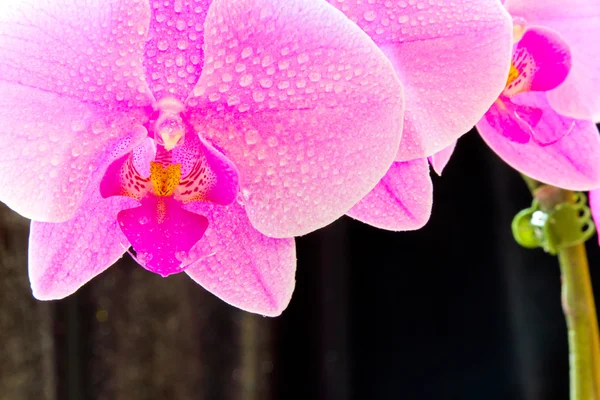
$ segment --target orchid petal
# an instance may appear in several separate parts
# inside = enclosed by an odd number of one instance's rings
[[[525,174],[535,179],[545,183],[572,190],[586,190],[600,186],[600,136],[596,127],[591,121],[575,120],[557,114],[543,99],[544,93],[526,93],[530,106],[538,108],[542,111],[542,115],[536,127],[530,129],[534,140],[530,140],[525,143],[520,143],[513,138],[523,133],[503,132],[518,127],[528,126],[524,121],[512,118],[514,125],[491,125],[488,114],[477,125],[478,131],[489,146],[506,162],[512,167]],[[563,137],[559,140],[546,144],[540,143],[540,139],[558,138]],[[506,119],[512,120],[507,114]]]
[[[512,28],[509,16],[499,2],[494,0],[471,0],[424,2],[341,0],[328,0],[339,8],[369,34],[391,60],[405,88],[406,109],[403,136],[396,161],[401,161],[430,156],[448,146],[473,127],[497,97],[505,86],[512,46],[511,36]]]
[[[436,153],[428,158],[428,160],[435,172],[441,177],[442,173],[450,159],[455,149],[457,142],[454,142],[449,146]]]
[[[235,163],[240,173],[240,186],[248,216],[258,231],[273,237],[287,237],[305,234],[328,224],[348,210],[377,183],[392,163],[399,143],[403,111],[401,87],[390,63],[364,32],[327,3],[309,0],[246,0],[233,3],[215,0],[210,7],[205,26],[205,63],[203,74],[188,101],[188,117],[196,130]]]
[[[204,40],[204,23],[211,0],[196,0],[194,1],[159,1],[151,2],[152,8],[152,16],[150,20],[148,40],[145,46],[145,54],[144,65],[146,72],[146,79],[152,91],[158,100],[169,95],[183,102],[198,80],[201,73],[204,60],[203,44]]]
[[[210,222],[204,238],[192,250],[193,257],[202,259],[191,264],[185,271],[189,276],[205,288],[229,304],[247,311],[269,316],[277,316],[287,307],[294,289],[296,260],[294,239],[275,239],[267,237],[254,229],[242,207],[235,203],[227,207],[215,207],[205,204],[193,203],[187,206],[190,210],[207,216]]]
[[[30,88],[18,85],[0,82],[0,119],[3,131],[3,150],[0,154],[0,200],[25,217],[43,222],[60,222],[71,218],[80,203],[91,174],[98,168],[102,158],[118,140],[133,132],[146,130],[133,122],[142,116],[137,112],[117,113],[107,116],[92,107],[52,93],[42,92],[33,94]]]
[[[208,225],[208,221],[204,216],[195,214],[182,208],[180,203],[170,197],[160,197],[149,194],[141,201],[141,206],[122,210],[117,216],[121,229],[130,242],[137,254],[136,259],[141,266],[164,277],[176,273],[182,272],[186,266],[186,262],[189,258],[189,252],[192,248],[202,237]]]
[[[548,91],[563,83],[571,68],[571,57],[568,45],[557,33],[549,29],[541,27],[533,27],[526,30],[522,38],[516,44],[512,59],[515,75],[505,89],[502,95],[512,96],[525,91]]]
[[[34,297],[41,300],[61,299],[77,291],[80,287],[105,270],[119,259],[130,245],[117,224],[117,213],[124,208],[130,208],[134,203],[133,199],[121,198],[102,199],[97,188],[104,171],[100,168],[92,178],[85,191],[84,200],[71,219],[60,223],[47,223],[32,221],[31,225],[29,245],[29,276]]]
[[[101,156],[115,141],[131,132],[138,118],[143,123],[141,108],[151,104],[152,98],[143,80],[143,70],[141,65],[144,36],[138,35],[138,28],[148,25],[149,13],[141,2],[123,1],[118,3],[96,2],[83,8],[72,2],[59,1],[45,4],[37,2],[10,1],[2,4],[0,13],[0,124],[3,130],[3,150],[0,156],[0,200],[24,216],[40,221],[57,222],[70,218],[78,207],[87,183]]]
[[[402,231],[419,229],[426,224],[430,217],[433,199],[433,189],[427,159],[423,158],[405,162],[395,162],[386,175],[373,190],[347,213],[351,217],[378,228],[394,231]]]
[[[514,104],[517,117],[530,127],[530,131],[533,139],[541,146],[546,146],[555,143],[565,136],[571,133],[573,128],[576,124],[576,120],[556,113],[549,104],[547,98],[547,93],[541,92],[529,92],[521,93],[510,100]]]
[[[547,27],[558,32],[569,45],[572,57],[572,68],[564,83],[549,93],[548,98],[550,103],[555,110],[561,114],[575,118],[600,121],[600,93],[597,89],[600,85],[600,47],[597,39],[600,35],[600,3],[596,0],[576,0],[567,2],[563,0],[507,0],[506,7],[512,16],[523,18],[528,25],[538,25]]]
[[[30,89],[30,97],[35,98],[44,91],[80,102],[111,107],[122,110],[129,107],[146,107],[151,95],[145,82],[142,62],[145,37],[150,15],[147,3],[134,0],[89,2],[84,6],[77,2],[61,0],[49,2],[34,2],[19,0],[4,2],[0,9],[0,81],[14,84]],[[23,104],[14,102],[11,109],[17,113]],[[52,114],[52,103],[47,103],[48,112]]]
[[[532,128],[523,119],[519,118],[516,112],[516,106],[507,98],[499,99],[499,102],[493,105],[484,116],[486,123],[500,135],[515,143],[527,143],[531,140],[532,132]]]

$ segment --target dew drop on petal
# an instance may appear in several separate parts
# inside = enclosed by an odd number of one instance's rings
[[[253,129],[249,129],[245,134],[245,140],[248,145],[252,145],[256,144],[259,140],[259,135],[257,130]]]
[[[370,22],[375,20],[377,16],[376,12],[373,10],[369,10],[364,12],[363,16],[365,20]]]

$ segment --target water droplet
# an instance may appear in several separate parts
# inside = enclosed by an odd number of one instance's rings
[[[244,59],[249,57],[252,55],[253,51],[251,47],[247,47],[242,50],[241,55],[242,59]]]
[[[58,154],[54,154],[51,156],[50,163],[50,164],[54,166],[58,166],[59,165],[61,160],[59,155]]]
[[[80,132],[86,129],[86,124],[84,121],[80,120],[75,120],[77,121],[73,121],[71,125],[71,128],[73,132]]]
[[[250,74],[244,74],[246,75],[242,75],[239,81],[240,86],[245,87],[249,86],[253,81],[253,76]]]
[[[169,45],[168,41],[166,40],[159,40],[157,44],[157,48],[162,51],[166,51],[168,49]]]
[[[308,61],[309,57],[306,53],[302,53],[298,55],[297,58],[298,63],[301,64],[306,63]]]
[[[320,73],[316,71],[313,71],[308,74],[309,79],[313,82],[317,82],[321,79],[321,75]]]
[[[377,16],[376,12],[373,10],[369,10],[364,12],[363,16],[365,20],[370,22],[375,20]]]
[[[245,136],[245,140],[248,145],[253,145],[257,143],[259,141],[260,137],[258,131],[254,129],[250,129],[246,131]]]

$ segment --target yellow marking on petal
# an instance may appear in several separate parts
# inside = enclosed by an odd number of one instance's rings
[[[507,81],[506,86],[510,85],[512,82],[518,78],[520,73],[519,72],[512,62],[511,63],[510,69]]]
[[[155,194],[158,196],[171,196],[178,185],[179,185],[181,177],[181,164],[171,164],[166,167],[156,162],[150,162],[150,176]]]
[[[526,30],[526,25],[522,25],[514,22],[513,27],[513,43],[516,43],[521,40]]]

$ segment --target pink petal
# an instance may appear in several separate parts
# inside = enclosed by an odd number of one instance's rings
[[[88,2],[84,5],[74,1],[31,2],[11,0],[3,3],[0,13],[0,82],[19,85],[28,89],[30,98],[35,99],[47,92],[53,93],[80,102],[111,107],[122,110],[129,107],[145,107],[151,95],[145,82],[142,63],[144,46],[150,15],[148,4],[135,0]],[[25,103],[13,102],[10,110],[35,122],[36,114],[20,114]],[[59,114],[51,102],[47,102],[45,112]]]
[[[597,227],[600,225],[600,189],[590,190],[588,196],[589,205],[593,219]],[[600,236],[597,237],[600,243]]]
[[[97,172],[85,190],[84,201],[73,217],[65,223],[45,223],[32,221],[29,245],[29,276],[34,297],[41,300],[61,299],[77,291],[80,287],[105,270],[120,258],[129,246],[128,242],[117,223],[117,214],[121,209],[131,207],[134,201],[126,198],[102,199],[98,187],[102,172]]]
[[[159,197],[149,193],[141,202],[141,206],[123,210],[118,215],[118,219],[121,229],[138,255],[136,258],[139,264],[148,270],[164,277],[172,274],[181,272],[187,267],[186,262],[189,258],[189,251],[202,237],[207,227],[208,222],[206,218],[183,209],[180,203],[170,197]]]
[[[553,89],[565,81],[571,67],[571,57],[569,47],[556,32],[542,27],[532,27],[526,31],[520,41],[516,44],[512,59],[513,65],[520,74],[505,88],[503,95],[512,96],[524,91],[545,91]]]
[[[198,80],[201,73],[204,60],[203,44],[204,40],[204,23],[211,0],[197,0],[193,1],[150,1],[152,14],[149,27],[148,40],[145,46],[145,55],[144,66],[146,70],[146,78],[152,91],[158,100],[167,96],[171,96],[183,102]]]
[[[513,16],[524,18],[529,25],[538,25],[550,28],[558,32],[569,45],[572,57],[572,68],[564,83],[549,93],[548,99],[553,108],[559,113],[576,118],[600,121],[600,93],[597,89],[600,85],[600,47],[597,39],[600,35],[600,3],[596,0],[576,0],[572,1],[556,0],[507,0],[506,7]]]
[[[516,115],[524,122],[531,127],[530,131],[534,140],[542,146],[546,146],[555,143],[563,137],[571,133],[573,128],[577,120],[562,116],[554,111],[548,102],[546,93],[540,92],[528,92],[517,95],[510,100],[515,106]]]
[[[96,107],[48,92],[39,92],[21,85],[0,82],[0,124],[2,128],[3,148],[0,154],[0,200],[25,217],[44,222],[60,222],[69,219],[79,206],[85,189],[92,173],[100,164],[117,140],[133,132],[146,132],[144,128],[134,123],[142,118],[139,111],[133,110],[127,113],[116,113],[106,116]]]
[[[449,146],[436,153],[428,158],[428,160],[435,172],[441,177],[443,171],[450,159],[455,149],[457,143],[455,142]]]
[[[405,162],[395,162],[386,175],[373,190],[347,213],[351,217],[378,228],[394,231],[402,231],[418,229],[425,225],[430,218],[433,198],[433,189],[427,159],[423,158]]]
[[[542,111],[542,116],[537,125],[533,128],[537,133],[532,134],[535,140],[530,140],[525,143],[520,143],[513,138],[522,133],[506,132],[517,125],[491,125],[488,115],[477,124],[478,131],[490,147],[508,164],[519,171],[537,180],[553,185],[572,190],[586,190],[600,186],[600,138],[597,128],[591,121],[575,120],[557,114],[543,99],[544,93],[530,93],[526,98],[531,101],[530,106],[538,108]],[[563,137],[553,143],[545,145],[540,143],[540,138],[547,140],[555,137]],[[524,126],[522,119],[518,126]]]
[[[109,165],[100,184],[100,192],[102,197],[106,198],[114,196],[125,196],[130,197],[138,201],[142,199],[151,188],[152,184],[149,177],[143,177],[134,166],[133,158],[130,154],[126,154]]]
[[[500,135],[516,143],[529,143],[533,134],[532,127],[518,115],[516,109],[518,106],[514,104],[507,98],[500,98],[496,104],[492,105],[484,117],[486,123]]]
[[[0,200],[24,216],[40,221],[59,222],[70,218],[78,207],[91,173],[97,166],[98,161],[114,141],[130,133],[138,120],[140,124],[144,122],[141,107],[151,105],[152,98],[143,80],[142,56],[144,37],[137,32],[148,23],[149,13],[142,3],[133,1],[91,3],[83,7],[78,4],[62,2],[47,3],[4,1],[0,13],[0,121],[4,148],[0,156]]]
[[[217,207],[194,202],[187,207],[197,213],[205,214],[210,222],[204,238],[196,246],[192,251],[195,257],[202,257],[199,261],[195,262],[186,269],[186,273],[205,288],[229,304],[247,311],[269,316],[277,316],[288,306],[295,284],[296,258],[294,240],[290,238],[286,239],[275,239],[265,236],[253,228],[244,210],[236,202],[227,207]]]
[[[202,76],[188,101],[189,117],[197,131],[225,154],[239,169],[243,201],[252,224],[261,232],[272,237],[287,237],[304,234],[324,226],[343,214],[368,192],[385,173],[394,158],[399,140],[403,110],[400,85],[389,63],[375,45],[358,27],[325,2],[306,0],[274,0],[237,1],[234,6],[223,0],[215,0],[210,7],[205,26],[205,64]]]
[[[405,88],[406,109],[403,136],[397,160],[402,161],[429,156],[445,148],[473,127],[497,97],[505,86],[512,48],[512,26],[508,15],[499,2],[494,0],[443,0],[434,2],[338,0],[328,0],[344,12],[370,35],[391,60]]]

